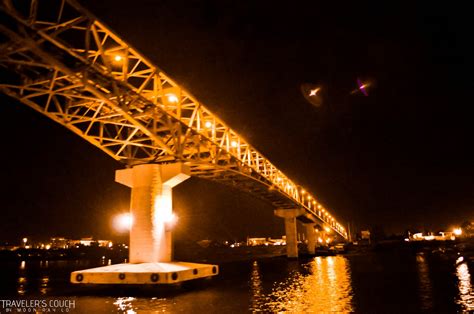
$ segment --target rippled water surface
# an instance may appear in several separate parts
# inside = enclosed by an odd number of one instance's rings
[[[251,283],[251,310],[268,310],[274,312],[288,311],[295,312],[301,312],[308,311],[319,312],[327,310],[330,305],[331,311],[344,312],[351,312],[354,310],[352,298],[353,294],[351,283],[349,264],[347,259],[341,256],[334,257],[317,257],[305,263],[297,266],[300,268],[289,272],[287,278],[273,283],[271,290],[267,291],[263,288],[261,273],[258,262],[254,262],[250,281]]]
[[[34,261],[1,263],[1,283],[0,294],[3,299],[75,299],[75,313],[111,313],[116,312],[131,313],[170,312],[197,313],[286,312],[296,313],[343,312],[416,313],[421,312],[463,312],[474,311],[473,263],[461,256],[455,259],[423,254],[393,252],[389,252],[319,257],[294,261],[279,257],[260,260],[222,263],[219,277],[174,288],[117,288],[113,289],[76,287],[68,283],[69,274],[72,270],[98,266],[108,261]]]

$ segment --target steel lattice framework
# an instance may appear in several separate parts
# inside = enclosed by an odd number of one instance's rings
[[[100,21],[73,0],[29,0],[21,1],[1,0],[0,33],[2,41],[0,48],[0,87],[1,91],[61,124],[97,147],[115,159],[130,166],[142,163],[166,163],[180,161],[188,163],[191,167],[192,175],[218,181],[247,191],[271,203],[278,208],[304,208],[306,214],[297,218],[304,222],[322,222],[346,239],[347,232],[314,197],[293,182],[238,134],[212,113],[200,102]]]

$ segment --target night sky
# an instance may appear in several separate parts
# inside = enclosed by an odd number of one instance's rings
[[[390,234],[412,229],[438,231],[474,219],[474,164],[472,109],[473,63],[472,25],[467,8],[434,4],[424,5],[397,1],[357,2],[303,1],[280,4],[276,1],[115,1],[89,1],[81,2],[103,21],[194,95],[296,182],[306,187],[343,223],[350,222],[359,228],[378,227]],[[57,235],[76,237],[89,236],[111,238],[118,237],[109,226],[114,213],[127,211],[130,191],[114,182],[114,171],[122,166],[88,143],[47,118],[1,95],[2,173],[0,239],[16,241],[24,235],[43,237]],[[192,179],[176,189],[175,206],[180,218],[179,235],[188,239],[219,238],[242,238],[246,236],[280,236],[283,231],[283,221],[273,217],[271,207],[247,195],[202,180]],[[325,103],[318,109],[306,101],[299,90],[302,83],[320,84]],[[355,93],[357,78],[372,81],[368,97]]]

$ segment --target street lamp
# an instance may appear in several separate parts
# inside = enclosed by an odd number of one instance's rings
[[[130,231],[131,228],[133,223],[133,218],[131,214],[129,213],[123,213],[114,217],[113,221],[113,225],[116,230],[116,231],[121,232],[121,233]]]

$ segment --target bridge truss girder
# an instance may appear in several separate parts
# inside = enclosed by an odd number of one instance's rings
[[[113,158],[129,166],[145,163],[166,163],[179,161],[189,163],[193,175],[221,182],[250,192],[271,203],[278,208],[304,208],[308,214],[298,217],[303,221],[320,221],[331,228],[342,237],[347,238],[346,231],[315,198],[304,191],[279,170],[266,158],[185,90],[96,18],[72,0],[43,1],[31,0],[13,4],[12,0],[2,0],[0,9],[1,15],[0,33],[4,40],[0,47],[0,68],[3,73],[0,90],[4,93],[54,120],[99,148]]]

